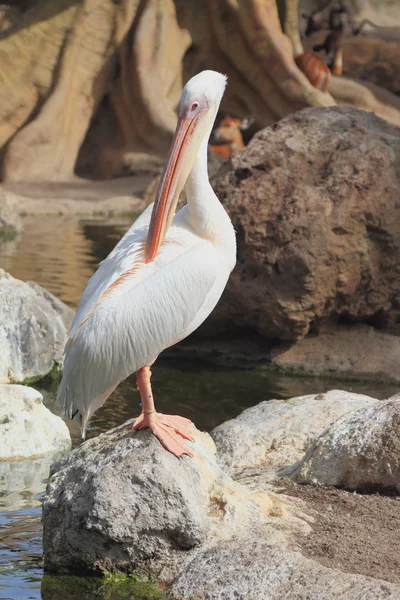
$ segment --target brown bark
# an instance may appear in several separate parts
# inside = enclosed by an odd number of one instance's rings
[[[8,181],[65,180],[73,178],[75,173],[89,177],[107,178],[157,166],[166,153],[176,121],[176,108],[183,82],[202,69],[211,68],[227,74],[230,82],[220,110],[242,117],[252,114],[260,128],[306,106],[324,106],[336,103],[331,95],[313,88],[294,63],[292,42],[281,30],[276,0],[111,0],[48,0],[31,4],[17,24],[0,35],[0,140],[3,179]],[[278,0],[286,3],[288,10],[286,20],[293,40],[295,0]],[[383,103],[375,105],[378,114]]]
[[[39,5],[29,27],[25,26],[24,19],[20,17],[21,21],[18,27],[14,27],[8,35],[0,40],[0,148],[39,111],[53,83],[54,74],[67,33],[73,22],[78,7],[76,2],[69,0],[54,0],[54,7],[48,3]]]
[[[278,0],[278,6],[280,17],[284,32],[289,38],[292,44],[294,57],[303,53],[303,47],[300,35],[299,18],[299,0]]]
[[[119,47],[127,33],[138,3],[125,1],[116,5],[108,0],[84,0],[81,4],[60,1],[55,3],[47,3],[38,7],[63,9],[54,18],[53,26],[48,24],[45,31],[38,29],[42,24],[37,14],[38,23],[27,28],[32,34],[32,45],[35,49],[42,39],[53,41],[53,31],[61,32],[56,41],[56,50],[52,47],[52,63],[49,68],[47,52],[39,53],[32,67],[37,74],[46,69],[47,77],[43,93],[47,96],[43,104],[31,102],[30,107],[38,112],[37,116],[18,132],[8,145],[3,162],[3,176],[5,180],[16,181],[24,179],[35,180],[40,179],[57,180],[70,178],[73,174],[77,156],[91,120],[100,100],[107,91],[115,62],[115,50]],[[26,52],[22,30],[10,36],[21,53]],[[11,62],[8,58],[6,75],[15,69],[18,77],[18,67],[21,62]],[[29,81],[30,77],[26,71],[24,78],[16,81],[17,90],[20,81]],[[1,86],[4,91],[4,78]]]
[[[375,113],[393,125],[400,127],[400,98],[386,90],[370,82],[355,80],[344,77],[338,77],[332,76],[329,89],[338,104],[348,106],[352,106],[366,111]]]
[[[112,177],[127,173],[134,169],[158,167],[160,163],[154,156],[163,157],[167,152],[176,123],[176,109],[183,84],[182,79],[182,63],[183,57],[190,43],[190,37],[187,31],[178,26],[175,6],[173,0],[147,0],[142,2],[135,14],[130,31],[117,51],[119,74],[115,79],[105,104],[100,108],[99,119],[94,123],[79,157],[80,168],[83,174],[94,174],[100,177]]]

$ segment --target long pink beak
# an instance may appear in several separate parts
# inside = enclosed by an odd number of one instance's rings
[[[167,232],[175,212],[180,192],[193,165],[197,154],[198,144],[192,144],[196,137],[195,133],[198,125],[203,119],[202,109],[195,116],[191,118],[184,115],[179,118],[177,126],[170,149],[166,165],[161,179],[152,213],[146,245],[145,258],[146,264],[154,259]],[[196,152],[189,152],[189,150],[196,150]]]

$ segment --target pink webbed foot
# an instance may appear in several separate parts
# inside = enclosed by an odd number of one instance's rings
[[[191,421],[183,417],[172,415],[165,415],[155,411],[150,413],[142,413],[135,421],[132,428],[135,430],[149,428],[166,450],[167,450],[179,458],[184,455],[194,456],[193,452],[184,444],[182,440],[186,440],[193,441],[193,437],[189,429],[192,425]]]

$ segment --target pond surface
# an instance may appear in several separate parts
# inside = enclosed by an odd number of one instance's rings
[[[142,598],[160,598],[160,594],[150,587],[118,581],[109,583],[94,581],[90,578],[43,576],[41,516],[41,506],[49,464],[48,459],[16,463],[0,463],[0,600],[74,600]],[[177,413],[192,419],[199,429],[209,430],[227,419],[237,416],[242,410],[263,400],[320,392],[335,388],[351,390],[381,398],[386,398],[398,390],[393,386],[353,383],[349,385],[333,380],[280,376],[263,368],[251,369],[229,369],[199,363],[192,360],[173,359],[167,356],[158,360],[154,368],[152,381],[157,407],[162,412]],[[32,279],[50,291],[72,307],[76,307],[88,279],[93,273],[99,261],[106,257],[129,226],[132,219],[81,220],[71,217],[25,217],[23,234],[14,239],[0,240],[0,267],[22,280]],[[139,395],[136,389],[135,378],[131,377],[120,385],[104,406],[94,415],[87,433],[90,438],[117,425],[139,413]],[[54,389],[38,384],[48,406],[56,413]],[[68,423],[75,446],[80,442],[80,435],[75,423]]]

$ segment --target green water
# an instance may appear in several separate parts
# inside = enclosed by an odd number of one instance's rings
[[[88,578],[43,576],[41,516],[41,506],[49,464],[47,459],[17,463],[0,463],[0,600],[70,600],[78,598],[82,600],[120,600],[142,598],[163,598],[151,583],[129,579],[105,581]],[[157,407],[162,412],[177,413],[192,419],[199,429],[208,431],[225,420],[236,416],[244,409],[264,400],[321,392],[334,388],[351,390],[381,398],[387,397],[398,390],[392,386],[357,384],[346,385],[339,381],[282,376],[265,369],[222,368],[213,363],[201,364],[190,357],[175,359],[168,355],[156,361],[152,381]],[[0,239],[0,266],[17,278],[34,280],[75,308],[88,279],[94,271],[98,262],[106,256],[130,225],[130,219],[108,220],[79,220],[75,218],[57,217],[38,218],[26,217],[22,235],[9,239]],[[87,437],[92,437],[131,418],[139,413],[139,397],[135,383],[135,377],[131,377],[120,385],[104,406],[92,418]],[[54,386],[50,383],[37,383],[36,387],[43,393],[47,405],[56,412]],[[68,423],[75,446],[80,442],[79,432],[75,423]]]

